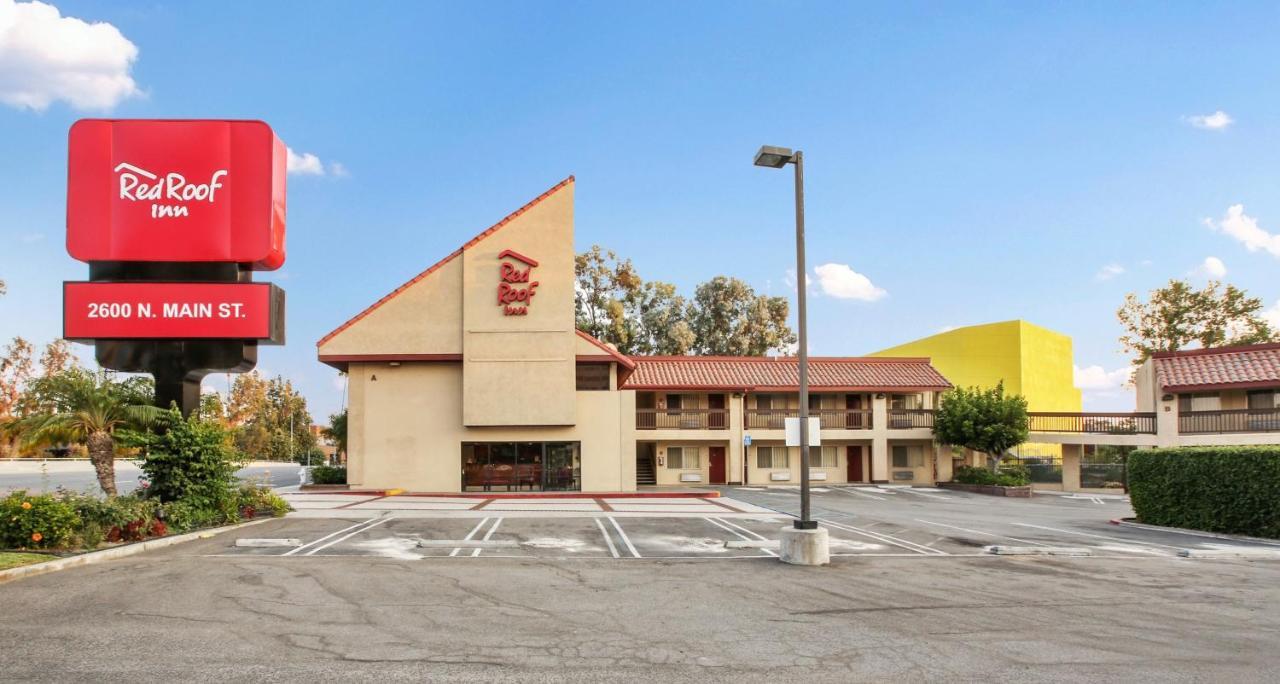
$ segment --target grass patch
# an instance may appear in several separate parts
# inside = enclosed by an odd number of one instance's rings
[[[14,552],[0,552],[0,570],[5,570],[26,565],[52,560],[53,556],[41,554]]]

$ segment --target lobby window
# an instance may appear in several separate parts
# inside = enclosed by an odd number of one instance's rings
[[[838,454],[837,447],[832,446],[810,447],[810,467],[833,468],[838,467]]]
[[[786,447],[776,446],[756,446],[757,467],[769,469],[783,469],[788,467],[787,461],[788,451]]]
[[[923,467],[924,463],[923,449],[918,446],[911,446],[899,445],[892,447],[892,467],[897,468],[914,468]]]
[[[699,452],[696,447],[667,447],[666,454],[667,468],[675,470],[693,470],[700,469]]]
[[[576,390],[581,391],[608,391],[610,387],[610,365],[606,363],[577,363],[576,368]]]

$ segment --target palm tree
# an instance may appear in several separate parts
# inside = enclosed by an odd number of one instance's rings
[[[114,469],[115,441],[118,430],[133,428],[146,428],[160,420],[165,413],[154,406],[131,404],[122,399],[109,385],[96,383],[86,386],[80,386],[65,394],[61,409],[27,416],[7,426],[8,430],[19,435],[24,447],[45,443],[64,443],[72,441],[85,443],[101,487],[108,496],[116,496]]]

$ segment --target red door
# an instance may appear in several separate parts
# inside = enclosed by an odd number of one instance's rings
[[[862,396],[855,394],[846,395],[846,429],[862,429],[864,426],[863,414],[860,412],[862,408]]]
[[[726,466],[725,447],[709,447],[710,458],[709,465],[709,479],[711,484],[726,484]]]
[[[848,482],[864,482],[863,469],[862,446],[847,446],[847,478]]]

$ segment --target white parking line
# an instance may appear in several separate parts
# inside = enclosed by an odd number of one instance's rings
[[[897,491],[908,493],[919,496],[956,502],[959,503],[969,503],[968,501],[964,501],[952,496],[922,492],[911,488],[904,488]]]
[[[613,558],[619,558],[620,556],[615,545],[612,540],[607,530],[604,526],[599,517],[592,518],[600,530],[607,544],[609,550]]]
[[[315,544],[319,543],[353,529],[372,523],[374,519],[368,519],[337,531],[284,553],[283,556],[288,556],[293,555]]]
[[[504,518],[498,517],[483,537],[483,541],[489,541],[492,536]],[[478,557],[481,553],[482,549],[477,547],[472,553],[472,557]]]
[[[837,523],[823,519],[820,523],[846,531],[852,532],[925,555],[951,555],[943,551],[902,539],[883,533],[871,532],[867,530],[849,525]]]
[[[954,529],[973,534],[996,538],[1001,538],[1024,543],[1041,546],[1048,546],[1050,545],[1035,541],[1022,539],[1009,536],[980,531],[921,519],[916,519],[917,522]]]
[[[719,522],[730,527],[741,531],[749,535],[751,535],[762,541],[777,541],[775,540],[771,540],[764,536],[749,529],[723,518],[716,518]],[[761,549],[771,556],[777,556],[776,553],[769,549]]]
[[[636,549],[617,521],[613,516],[608,516],[609,520],[617,531],[620,538],[635,558],[642,558],[641,554]]]
[[[335,545],[365,531],[394,519],[394,515],[389,517],[374,520],[369,524],[360,529],[355,530],[345,535],[327,543],[321,546],[318,546],[301,555],[310,556],[324,549]]]
[[[492,518],[488,517],[484,517],[464,538],[466,540],[471,540]],[[457,556],[460,552],[462,548],[454,548],[449,555],[451,557]]]
[[[706,521],[738,537],[744,541],[758,541],[727,525],[724,521],[706,517]],[[759,548],[763,555],[777,557],[777,553],[768,548]],[[764,539],[762,536],[760,539]]]
[[[1018,526],[1052,531],[1079,536],[1090,537],[1126,543],[1170,549],[1176,551],[1180,550],[1181,547],[1120,537],[1110,536],[1066,530],[1032,524],[1015,522],[1011,524],[1018,525]]]
[[[857,494],[859,495],[877,500],[884,500],[884,497],[866,492],[855,487],[853,488],[837,488],[833,490],[839,492],[849,495]]]

